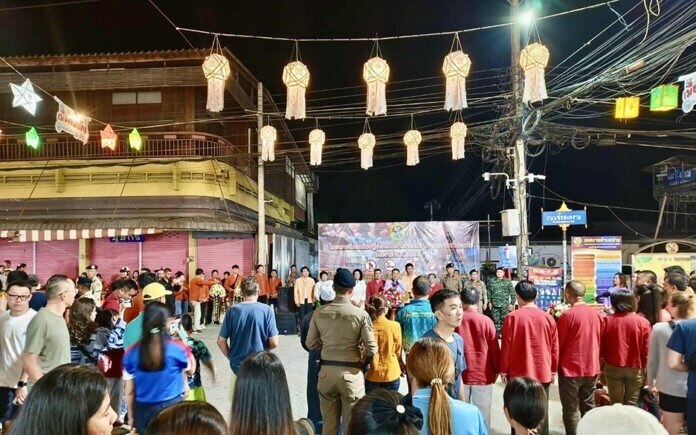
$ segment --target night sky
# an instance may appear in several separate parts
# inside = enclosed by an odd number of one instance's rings
[[[391,141],[377,142],[374,168],[361,171],[356,140],[363,130],[363,119],[319,120],[329,140],[324,157],[324,166],[317,168],[320,189],[315,201],[318,222],[428,220],[428,211],[422,207],[429,199],[437,199],[443,207],[434,213],[436,219],[464,220],[485,219],[488,213],[495,218],[502,208],[511,208],[511,196],[504,194],[493,200],[480,174],[492,168],[481,160],[481,146],[473,144],[464,161],[452,161],[445,142],[421,143],[421,163],[415,167],[405,167],[405,150],[400,137],[410,127],[407,102],[430,101],[430,107],[442,106],[444,83],[441,71],[442,59],[450,50],[452,36],[380,42],[380,49],[392,68],[387,98],[396,102],[389,112],[405,114],[401,117],[370,121],[375,135],[395,135]],[[333,1],[155,1],[177,25],[213,31],[291,37],[368,37],[456,30],[502,23],[510,20],[507,0]],[[184,38],[145,0],[107,0],[46,8],[6,10],[13,7],[48,3],[35,0],[1,2],[0,6],[0,52],[3,56],[172,49],[190,48]],[[605,148],[591,147],[581,151],[568,148],[557,154],[547,152],[531,160],[530,172],[546,174],[548,188],[572,200],[656,210],[658,204],[652,197],[652,177],[641,168],[675,155],[673,150],[620,146]],[[365,91],[361,75],[363,62],[370,56],[371,43],[300,43],[301,58],[313,74],[307,96],[310,117],[315,109],[335,108],[342,114],[359,115]],[[505,68],[510,64],[509,27],[461,34],[462,45],[472,60],[468,98],[510,90]],[[550,67],[572,53],[617,18],[607,6],[541,21],[537,25],[539,36],[551,52]],[[279,75],[291,56],[292,43],[285,42],[222,38],[220,42],[231,50],[272,92],[279,107],[284,108],[284,86]],[[534,3],[538,15],[547,15],[597,3],[589,0],[545,0]],[[532,195],[548,199],[532,198],[532,232],[537,232],[538,208],[555,209],[560,205],[537,184],[531,187]],[[450,122],[449,114],[442,112],[416,115],[414,122],[420,128]],[[306,135],[314,126],[314,120],[288,122],[298,143],[307,150]],[[464,121],[480,122],[497,118],[496,107],[477,110],[464,111]],[[655,222],[658,215],[618,210],[622,219]],[[213,40],[207,35],[185,34],[197,48],[208,48]],[[613,216],[604,209],[590,209],[590,220],[613,220]],[[635,6],[638,0],[622,0],[611,5],[620,14]],[[608,114],[597,122],[608,128],[625,128]],[[680,128],[694,127],[694,114],[681,120]],[[665,7],[683,0],[664,0]],[[586,52],[581,52],[568,66],[581,59]],[[618,24],[609,33],[623,31]]]

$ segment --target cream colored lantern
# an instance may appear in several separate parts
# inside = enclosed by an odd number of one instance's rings
[[[322,161],[322,149],[325,142],[325,133],[321,129],[315,128],[309,133],[310,153],[310,165],[315,166],[321,165]]]
[[[367,170],[373,166],[373,150],[376,144],[376,139],[373,134],[368,132],[369,133],[363,133],[358,139],[358,144],[361,151],[361,168]]]
[[[452,159],[456,160],[465,158],[465,140],[467,133],[467,127],[465,123],[461,122],[456,122],[451,125],[450,132],[452,151]]]
[[[305,106],[306,108],[305,95],[306,89],[308,85],[310,74],[308,68],[301,61],[297,60],[287,64],[284,68],[282,79],[287,88],[286,119],[305,119]]]
[[[421,133],[417,130],[412,129],[406,132],[403,139],[405,144],[407,148],[407,166],[416,166],[419,162],[418,147],[422,140]]]
[[[449,53],[445,58],[442,69],[446,77],[446,88],[444,109],[448,111],[453,110],[459,110],[468,107],[466,95],[466,78],[469,73],[471,62],[467,54],[460,50]]]
[[[275,143],[277,139],[277,130],[273,126],[269,124],[262,127],[259,134],[260,136],[262,149],[261,152],[263,161],[274,161],[275,159],[274,149]]]
[[[523,49],[520,56],[520,64],[524,71],[525,77],[525,83],[523,97],[524,103],[541,101],[548,97],[545,82],[544,72],[549,60],[549,51],[545,46],[539,43],[532,43]]]
[[[366,114],[371,115],[382,115],[387,113],[386,90],[386,84],[389,78],[390,69],[386,61],[379,56],[375,56],[370,59],[364,64],[363,77],[367,84],[367,103]]]
[[[206,78],[208,82],[207,102],[206,109],[212,112],[219,112],[223,110],[224,104],[225,81],[229,76],[231,71],[228,60],[221,54],[214,53],[206,58],[202,66]]]

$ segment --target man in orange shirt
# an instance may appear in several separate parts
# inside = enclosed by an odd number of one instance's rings
[[[259,285],[259,291],[258,302],[268,304],[269,294],[269,281],[267,276],[265,272],[265,267],[260,264],[256,266],[256,272],[255,277]]]
[[[190,304],[192,305],[194,313],[193,317],[194,323],[194,332],[198,332],[206,328],[202,323],[204,322],[203,317],[204,313],[201,304],[206,302],[209,297],[209,287],[215,283],[214,279],[206,280],[203,269],[197,268],[194,277],[190,280],[189,291]]]
[[[232,267],[232,272],[230,276],[224,281],[223,286],[226,289],[228,301],[230,306],[234,304],[235,301],[236,291],[240,286],[243,280],[243,276],[239,275],[239,266],[235,264]]]
[[[269,293],[270,301],[271,305],[277,307],[278,300],[279,294],[279,290],[282,285],[281,279],[279,278],[278,273],[276,269],[271,269],[271,276],[269,280]]]

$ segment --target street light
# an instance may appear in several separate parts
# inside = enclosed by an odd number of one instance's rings
[[[524,26],[530,26],[535,20],[535,14],[533,10],[529,9],[527,9],[519,14],[518,19],[519,23],[523,25]]]

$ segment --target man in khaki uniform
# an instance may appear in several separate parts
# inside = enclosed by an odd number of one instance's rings
[[[338,435],[341,416],[346,429],[352,407],[365,393],[364,380],[362,369],[365,361],[371,361],[377,350],[371,319],[365,310],[355,307],[351,302],[355,278],[348,269],[338,268],[334,277],[333,284],[336,295],[335,301],[314,311],[306,340],[307,349],[321,349],[321,357],[318,386],[321,413],[323,417],[323,428],[322,435]],[[364,355],[361,355],[361,344],[364,348]]]
[[[463,284],[460,277],[459,277],[454,274],[454,266],[451,262],[446,265],[446,273],[441,280],[443,288],[447,290],[457,291],[455,292],[461,293],[463,288]]]

